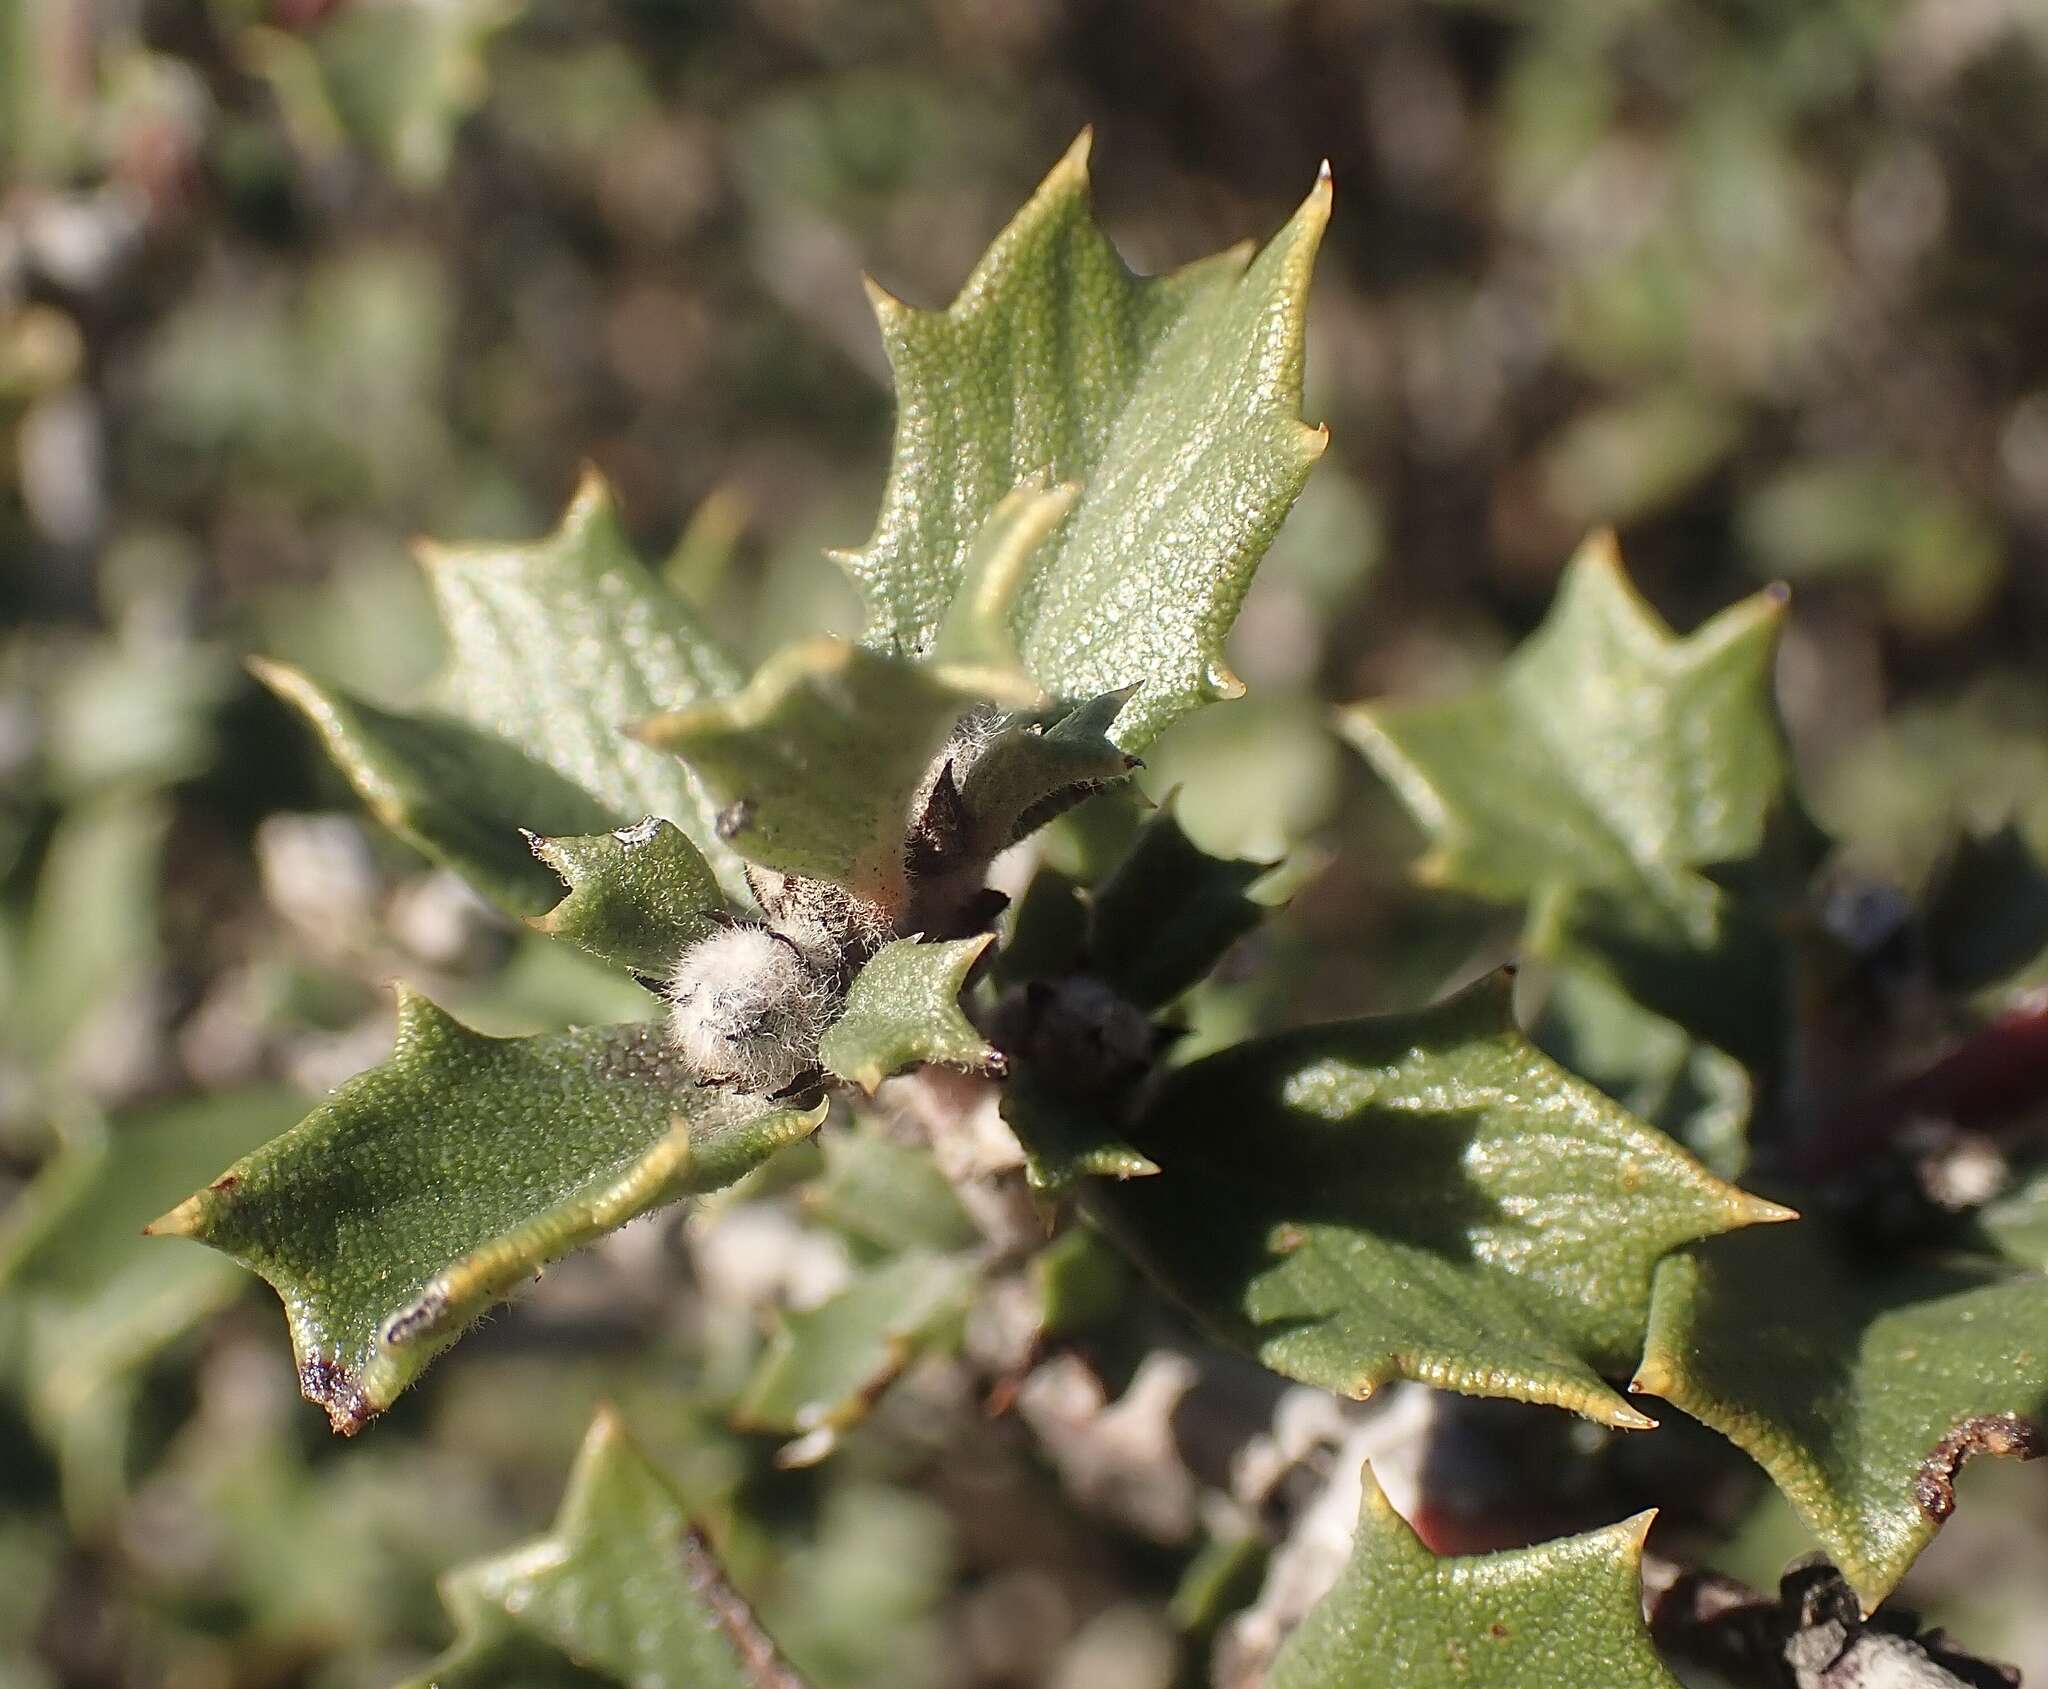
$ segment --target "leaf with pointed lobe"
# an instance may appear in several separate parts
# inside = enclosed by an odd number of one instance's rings
[[[548,1263],[661,1204],[728,1185],[815,1127],[822,1114],[702,1084],[652,1026],[639,1024],[505,1040],[483,1036],[401,987],[397,1041],[391,1060],[349,1081],[291,1130],[248,1155],[153,1224],[152,1232],[199,1239],[265,1277],[284,1300],[303,1392],[326,1409],[336,1429],[350,1435],[383,1409],[487,1308]]]

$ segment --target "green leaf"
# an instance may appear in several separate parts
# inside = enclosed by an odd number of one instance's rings
[[[1133,277],[1093,221],[1084,134],[992,246],[946,311],[917,311],[870,287],[898,389],[898,419],[892,467],[875,533],[864,549],[839,555],[869,604],[868,644],[914,655],[932,654],[958,599],[977,596],[987,576],[970,561],[989,515],[1021,484],[1079,483],[1075,504],[1017,586],[1009,626],[1027,672],[1048,691],[1072,700],[1139,685],[1116,730],[1119,744],[1136,749],[1201,702],[1242,693],[1221,648],[1255,568],[1327,440],[1299,420],[1305,292],[1331,198],[1326,173],[1290,224],[1254,259],[1241,247],[1152,280]]]
[[[1309,1612],[1286,1642],[1266,1677],[1268,1689],[1475,1689],[1554,1689],[1566,1683],[1610,1689],[1679,1689],[1652,1646],[1641,1612],[1641,1551],[1653,1514],[1647,1512],[1600,1530],[1508,1552],[1460,1558],[1435,1558],[1391,1507],[1367,1469],[1359,1523],[1349,1559],[1330,1593]]]
[[[1979,1209],[1973,1220],[1984,1244],[2005,1260],[2048,1273],[2048,1167],[2036,1166],[2022,1175],[2012,1189]]]
[[[1159,1008],[1202,979],[1236,940],[1259,925],[1267,911],[1245,893],[1272,865],[1211,857],[1186,836],[1169,804],[1147,820],[1130,852],[1092,896],[1089,930],[1091,969],[1131,1001],[1147,1009]]]
[[[889,1075],[918,1063],[936,1063],[981,1070],[995,1062],[997,1055],[962,1011],[959,999],[969,974],[993,937],[987,934],[938,944],[903,938],[883,946],[855,977],[842,1014],[822,1039],[818,1053],[827,1070],[870,1093]]]
[[[1760,1047],[1775,1024],[1769,954],[1744,927],[1732,901],[1700,870],[1760,855],[1786,779],[1785,754],[1769,684],[1784,600],[1768,591],[1722,613],[1688,638],[1676,639],[1627,583],[1611,535],[1589,540],[1571,563],[1548,618],[1490,683],[1452,699],[1356,708],[1345,717],[1346,732],[1412,811],[1434,843],[1417,872],[1427,881],[1493,899],[1536,904],[1532,946],[1542,954],[1588,953],[1650,1007],[1744,1055]],[[1705,971],[1697,981],[1669,977]]]
[[[2048,1280],[1979,1263],[1879,1276],[1852,1275],[1811,1221],[1797,1228],[1720,1240],[1674,1255],[1659,1268],[1644,1359],[1631,1388],[1660,1396],[1734,1441],[1766,1470],[1869,1610],[1892,1590],[1954,1506],[1953,1475],[1962,1459],[1980,1452],[2038,1455],[2048,1443]]]
[[[701,854],[672,824],[651,816],[633,827],[580,837],[531,839],[532,853],[555,871],[569,887],[568,895],[548,913],[528,921],[536,930],[573,944],[607,961],[647,977],[662,978],[671,972],[686,948],[718,929],[726,903]]]
[[[893,1142],[869,1123],[849,1132],[834,1131],[819,1138],[826,1173],[806,1194],[806,1210],[870,1249],[892,1254],[915,1249],[948,1252],[966,1249],[979,1240],[979,1232],[928,1151]]]
[[[1747,1158],[1747,1130],[1753,1098],[1751,1079],[1739,1061],[1672,1021],[1651,1013],[1600,973],[1576,968],[1558,969],[1547,988],[1531,1038],[1564,1067],[1593,1083],[1649,1123],[1673,1136],[1719,1175],[1738,1176]]]
[[[801,1689],[690,1526],[682,1499],[608,1410],[601,1410],[584,1439],[555,1525],[548,1534],[499,1558],[460,1569],[442,1579],[443,1599],[457,1623],[457,1640],[411,1689],[538,1689],[593,1684],[691,1689]]]
[[[0,1239],[0,1376],[19,1394],[39,1435],[57,1452],[67,1511],[78,1525],[97,1518],[115,1501],[126,1478],[126,1448],[137,1369],[238,1294],[245,1281],[228,1262],[199,1249],[148,1243],[140,1233],[145,1222],[209,1172],[281,1130],[302,1105],[288,1092],[258,1088],[148,1112],[109,1129],[93,1121],[73,1127],[59,1151],[8,1209]]]
[[[1513,1025],[1506,979],[1497,976],[1424,1011],[1313,1027],[1251,1041],[1167,1074],[1130,1133],[1131,1142],[1163,1169],[1157,1177],[1089,1189],[1090,1207],[1177,1299],[1278,1373],[1358,1398],[1393,1378],[1412,1378],[1442,1388],[1564,1406],[1616,1426],[1648,1423],[1601,1380],[1634,1364],[1645,1325],[1654,1263],[1680,1243],[1789,1214],[1721,1182],[1679,1148],[1540,1054]]]
[[[1968,991],[1988,987],[2016,973],[2048,952],[2048,869],[2020,829],[2009,820],[1993,832],[1964,834],[1941,864],[1925,897],[1929,960],[1941,985],[1951,990]]]
[[[282,664],[255,663],[257,675],[312,722],[333,757],[379,819],[517,914],[538,913],[560,889],[527,850],[520,829],[553,836],[592,835],[656,815],[674,823],[703,852],[731,896],[744,893],[737,859],[716,834],[716,807],[675,760],[628,738],[625,728],[659,711],[685,707],[738,685],[737,672],[688,607],[667,593],[633,554],[605,486],[587,476],[555,533],[530,545],[421,550],[423,563],[450,643],[450,662],[417,713],[398,713],[365,703]]]
[[[928,670],[835,639],[821,638],[790,646],[768,660],[743,690],[723,699],[641,722],[635,732],[644,742],[683,757],[726,811],[725,833],[750,860],[781,872],[835,883],[892,916],[904,909],[908,895],[903,853],[915,798],[972,697]]]
[[[1138,763],[1115,744],[1110,734],[1130,696],[1127,689],[1084,701],[1048,726],[1020,717],[1006,718],[980,739],[970,755],[955,758],[965,835],[960,854],[980,865],[1097,790],[1130,774]]]
[[[637,1025],[494,1040],[465,1028],[427,1000],[401,988],[396,1048],[391,1061],[346,1083],[331,1100],[155,1222],[152,1231],[199,1238],[267,1278],[285,1302],[303,1393],[326,1408],[336,1429],[350,1435],[381,1410],[491,1304],[547,1263],[663,1203],[730,1184],[785,1144],[809,1134],[822,1116],[701,1084],[653,1027]]]
[[[929,1345],[950,1340],[964,1314],[981,1269],[974,1258],[913,1251],[867,1270],[817,1308],[786,1314],[733,1412],[734,1424],[746,1429],[801,1434],[803,1440],[784,1449],[779,1459],[785,1465],[811,1464],[828,1454],[839,1434],[863,1418],[882,1393]]]
[[[1065,1096],[1024,1069],[1003,1087],[999,1105],[1002,1118],[1012,1128],[1025,1154],[1026,1180],[1034,1195],[1046,1203],[1058,1202],[1088,1178],[1129,1179],[1157,1175],[1159,1166],[1133,1146],[1108,1112],[1096,1105]]]

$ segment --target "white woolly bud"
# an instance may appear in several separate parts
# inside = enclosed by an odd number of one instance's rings
[[[668,985],[670,1037],[702,1078],[761,1093],[779,1091],[815,1064],[818,1042],[829,1024],[835,1001],[834,985],[793,944],[765,926],[736,924],[699,941],[682,954]]]

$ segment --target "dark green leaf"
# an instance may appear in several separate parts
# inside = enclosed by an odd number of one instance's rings
[[[1769,687],[1784,600],[1768,592],[1731,608],[1686,639],[1676,639],[1628,585],[1611,536],[1595,536],[1572,562],[1549,617],[1489,684],[1448,700],[1358,708],[1347,716],[1347,732],[1430,834],[1434,846],[1417,871],[1427,881],[1503,901],[1532,903],[1531,950],[1601,968],[1652,1009],[1752,1062],[1770,1059],[1779,1030],[1775,953],[1748,915],[1702,870],[1764,854],[1787,766]]]
[[[1851,1275],[1818,1225],[1715,1240],[1675,1255],[1659,1268],[1644,1361],[1631,1388],[1663,1397],[1731,1439],[1764,1467],[1869,1609],[1892,1590],[1954,1505],[1952,1478],[1962,1459],[1979,1452],[2036,1454],[2048,1447],[2048,1280],[1982,1263],[1888,1275]]]
[[[1090,969],[1131,1001],[1147,1009],[1160,1008],[1201,979],[1239,937],[1254,929],[1268,912],[1245,893],[1272,865],[1211,857],[1192,842],[1168,805],[1147,820],[1132,850],[1092,896],[1089,929]]]
[[[960,1008],[960,996],[970,972],[992,938],[986,935],[936,944],[905,938],[883,946],[862,969],[850,989],[843,1012],[821,1041],[819,1055],[829,1072],[872,1093],[885,1077],[917,1063],[937,1063],[982,1070],[995,1061],[995,1053]]]
[[[528,923],[544,934],[567,941],[607,961],[645,976],[665,978],[689,946],[718,928],[726,903],[701,854],[671,823],[652,817],[630,828],[579,837],[535,837],[531,852],[561,876],[570,891],[552,910]]]
[[[1641,1613],[1641,1549],[1653,1515],[1645,1513],[1602,1530],[1513,1551],[1465,1558],[1435,1558],[1391,1508],[1368,1469],[1359,1524],[1349,1560],[1331,1592],[1311,1610],[1285,1644],[1265,1680],[1270,1689],[1564,1689],[1680,1689],[1651,1644]]]
[[[423,998],[401,989],[397,1044],[391,1061],[352,1080],[292,1130],[248,1156],[154,1224],[153,1231],[199,1238],[271,1281],[286,1305],[303,1391],[349,1434],[381,1410],[483,1311],[543,1265],[661,1204],[728,1184],[813,1127],[822,1116],[702,1084],[652,1027],[639,1025],[498,1040],[468,1030]]]
[[[1339,1023],[1252,1041],[1168,1073],[1129,1135],[1161,1169],[1159,1177],[1090,1188],[1089,1204],[1174,1295],[1277,1372],[1361,1398],[1392,1378],[1567,1407],[1614,1425],[1645,1423],[1600,1375],[1627,1371],[1639,1353],[1655,1262],[1677,1244],[1788,1214],[1731,1187],[1603,1095],[1557,1068],[1515,1029],[1505,981],[1497,977],[1421,1012]]]

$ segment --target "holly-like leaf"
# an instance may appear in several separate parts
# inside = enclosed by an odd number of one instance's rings
[[[1745,1164],[1753,1085],[1745,1068],[1731,1056],[1672,1021],[1653,1014],[1599,973],[1566,967],[1550,981],[1531,1038],[1566,1068],[1595,1084],[1643,1119],[1677,1139],[1718,1174],[1735,1178]]]
[[[202,1250],[151,1245],[139,1235],[144,1222],[209,1172],[284,1128],[301,1105],[289,1092],[260,1088],[153,1111],[110,1128],[88,1120],[71,1128],[61,1149],[8,1209],[0,1242],[0,1378],[20,1395],[34,1429],[57,1454],[67,1511],[81,1525],[98,1518],[118,1496],[127,1475],[127,1442],[138,1369],[235,1296],[246,1282],[229,1263]]]
[[[1981,1262],[1881,1276],[1851,1276],[1819,1228],[1810,1225],[1711,1242],[1673,1256],[1659,1268],[1645,1356],[1631,1389],[1662,1397],[1731,1439],[1764,1467],[1869,1610],[1892,1590],[1954,1506],[1954,1471],[1966,1457],[1984,1452],[2032,1456],[2048,1449],[2048,1280]]]
[[[747,858],[768,868],[837,884],[893,916],[908,901],[904,852],[915,798],[959,719],[976,699],[933,671],[828,637],[792,645],[768,660],[744,689],[724,699],[645,720],[635,730],[641,741],[684,758],[725,810],[724,833]]]
[[[944,1253],[967,1249],[981,1235],[928,1151],[891,1141],[870,1123],[856,1129],[822,1136],[819,1141],[825,1164],[825,1175],[806,1191],[805,1210],[868,1249],[890,1255],[916,1249]]]
[[[1496,976],[1426,1011],[1312,1027],[1249,1042],[1168,1073],[1130,1132],[1130,1142],[1162,1168],[1159,1176],[1089,1189],[1090,1206],[1172,1294],[1276,1372],[1358,1398],[1393,1378],[1565,1407],[1620,1427],[1648,1423],[1602,1381],[1602,1373],[1625,1373],[1638,1357],[1656,1261],[1680,1243],[1790,1214],[1720,1181],[1684,1151],[1542,1056],[1513,1025],[1506,980]]]
[[[1651,1644],[1642,1614],[1640,1556],[1653,1513],[1644,1513],[1601,1530],[1508,1552],[1460,1558],[1436,1558],[1390,1506],[1368,1469],[1357,1530],[1349,1558],[1332,1591],[1308,1613],[1286,1642],[1265,1678],[1270,1689],[1554,1689],[1566,1683],[1610,1689],[1680,1689]]]
[[[1149,1009],[1161,1007],[1201,979],[1239,937],[1254,929],[1268,912],[1245,893],[1272,865],[1211,857],[1186,836],[1169,804],[1147,820],[1132,848],[1090,900],[1089,945],[1092,969],[1132,1002]]]
[[[682,1499],[608,1409],[600,1411],[584,1439],[555,1526],[544,1536],[499,1558],[462,1568],[442,1579],[442,1594],[459,1631],[453,1645],[410,1689],[569,1689],[580,1685],[665,1686],[686,1689],[801,1689],[801,1685],[725,1579],[704,1540],[692,1530]]]
[[[828,1454],[841,1433],[864,1417],[882,1393],[929,1345],[949,1340],[959,1327],[981,1267],[973,1258],[911,1251],[867,1270],[817,1308],[786,1314],[734,1410],[734,1423],[742,1428],[800,1434],[802,1440],[784,1449],[779,1458],[784,1465],[811,1464]]]
[[[672,824],[652,816],[631,827],[592,835],[562,838],[533,837],[532,853],[556,872],[570,890],[552,910],[528,921],[536,930],[571,943],[605,960],[644,976],[664,978],[689,946],[717,930],[727,905],[701,854]]]
[[[843,1012],[821,1041],[818,1055],[829,1072],[872,1093],[887,1076],[922,1061],[983,1070],[996,1060],[994,1051],[962,1011],[959,998],[971,970],[992,939],[985,935],[935,944],[906,938],[885,945],[865,964],[849,991]]]
[[[1049,692],[1074,701],[1135,684],[1140,690],[1117,724],[1118,743],[1135,750],[1199,703],[1243,691],[1222,660],[1222,645],[1255,568],[1327,440],[1299,419],[1306,287],[1331,200],[1327,172],[1290,223],[1256,259],[1241,247],[1154,279],[1134,278],[1093,221],[1084,134],[990,248],[950,308],[920,312],[871,287],[898,390],[898,420],[891,472],[873,539],[840,559],[868,600],[868,644],[913,655],[931,655],[957,601],[982,585],[969,560],[988,517],[1019,484],[1078,483],[1079,497],[1016,587],[1008,620],[1026,671]]]
[[[555,534],[525,547],[422,548],[421,556],[450,644],[449,664],[417,713],[399,713],[365,703],[283,664],[256,663],[257,675],[312,722],[327,748],[378,818],[518,915],[540,912],[560,888],[528,851],[520,829],[551,836],[595,834],[653,815],[672,821],[708,859],[730,895],[744,892],[737,860],[715,833],[716,808],[675,760],[626,736],[625,728],[659,711],[685,707],[738,685],[739,674],[687,606],[667,592],[633,555],[605,486],[587,475]]]
[[[1628,585],[1610,534],[1590,539],[1568,568],[1551,614],[1490,683],[1452,699],[1356,708],[1346,716],[1346,733],[1394,788],[1433,840],[1417,872],[1428,881],[1498,900],[1537,904],[1533,949],[1594,959],[1652,1008],[1746,1055],[1764,1039],[1773,981],[1768,962],[1730,897],[1701,870],[1760,855],[1785,782],[1786,758],[1769,688],[1784,599],[1768,591],[1727,610],[1687,638],[1677,639]]]
[[[1004,1086],[999,1110],[1024,1150],[1026,1181],[1041,1202],[1058,1202],[1089,1178],[1130,1179],[1158,1174],[1158,1164],[1134,1147],[1103,1108],[1067,1097],[1026,1071]]]
[[[784,1145],[809,1133],[823,1116],[702,1084],[652,1026],[632,1025],[519,1039],[492,1039],[464,1027],[430,1002],[401,988],[396,1048],[391,1061],[350,1081],[296,1127],[242,1160],[152,1225],[152,1232],[198,1238],[267,1278],[285,1302],[303,1393],[326,1409],[336,1429],[350,1435],[380,1411],[488,1306],[547,1263],[663,1203],[730,1184]]]
[[[2048,1273],[2048,1167],[2036,1166],[2025,1173],[2009,1191],[1984,1206],[1972,1217],[1983,1242],[2001,1258]]]
[[[2016,825],[2009,821],[1987,834],[1964,834],[1950,851],[1927,890],[1925,919],[1930,962],[1942,986],[1965,992],[1991,986],[2048,954],[2048,867]]]

